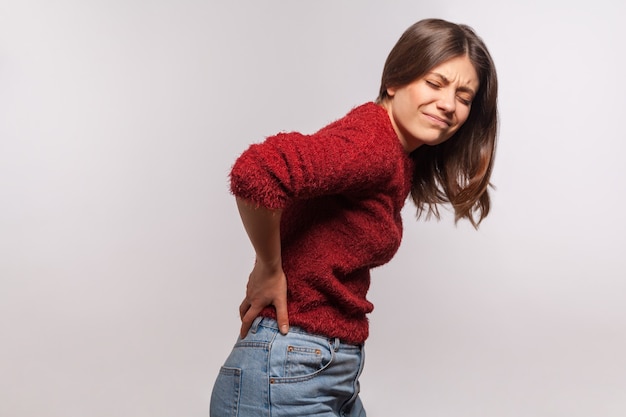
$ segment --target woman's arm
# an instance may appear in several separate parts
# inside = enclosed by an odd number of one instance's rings
[[[246,335],[254,320],[265,307],[272,305],[276,308],[277,320],[281,333],[286,334],[289,326],[287,308],[287,286],[286,277],[282,268],[280,229],[281,210],[271,210],[237,197],[237,204],[243,224],[256,253],[255,264],[248,281],[246,295],[239,309],[242,322],[240,333],[242,338]]]
[[[391,124],[386,110],[372,102],[354,110],[347,116],[311,135],[305,135],[295,132],[284,132],[267,138],[261,143],[253,144],[237,158],[230,172],[230,187],[233,194],[267,208],[278,209],[286,207],[293,201],[310,199],[328,195],[368,192],[377,187],[386,184],[390,179],[395,177],[405,153]]]

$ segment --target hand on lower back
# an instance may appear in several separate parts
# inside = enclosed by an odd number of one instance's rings
[[[257,261],[249,277],[246,293],[246,296],[240,306],[239,310],[242,323],[240,334],[243,339],[247,334],[254,320],[265,307],[272,305],[276,310],[279,329],[282,334],[287,334],[289,326],[287,308],[287,284],[286,277],[281,267],[270,267],[258,261]]]

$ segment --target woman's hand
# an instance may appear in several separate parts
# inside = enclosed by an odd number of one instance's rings
[[[240,332],[241,338],[244,338],[248,332],[254,320],[265,307],[272,305],[276,310],[277,320],[281,334],[287,334],[289,327],[287,307],[287,284],[286,277],[279,262],[275,265],[269,265],[257,260],[249,278],[245,297],[239,308],[242,324]]]

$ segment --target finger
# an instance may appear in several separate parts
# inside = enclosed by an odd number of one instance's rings
[[[251,305],[247,300],[247,298],[245,298],[240,305],[239,309],[240,319],[243,320],[244,316],[251,306]]]
[[[245,314],[242,318],[242,325],[240,331],[240,335],[242,339],[246,336],[254,321],[260,311],[259,309],[249,308]]]
[[[277,321],[281,334],[286,335],[289,330],[289,325],[287,305],[286,299],[282,298],[275,301],[274,306],[276,310],[277,317]]]

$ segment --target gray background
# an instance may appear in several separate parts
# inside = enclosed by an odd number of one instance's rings
[[[227,189],[227,173],[236,156],[251,143],[284,129],[311,133],[376,95],[384,58],[407,26],[427,16],[471,24],[488,43],[499,70],[502,127],[494,177],[493,212],[477,233],[464,223],[455,228],[448,213],[440,222],[414,222],[412,205],[406,205],[404,243],[393,262],[373,272],[371,330],[361,394],[371,416],[623,417],[626,413],[626,281],[624,195],[626,137],[622,126],[626,107],[624,3],[616,0],[521,2],[449,0],[435,2],[293,1],[4,0],[0,2],[0,416],[5,417],[153,417],[206,416],[214,376],[232,346],[239,326],[237,310],[254,257]]]

